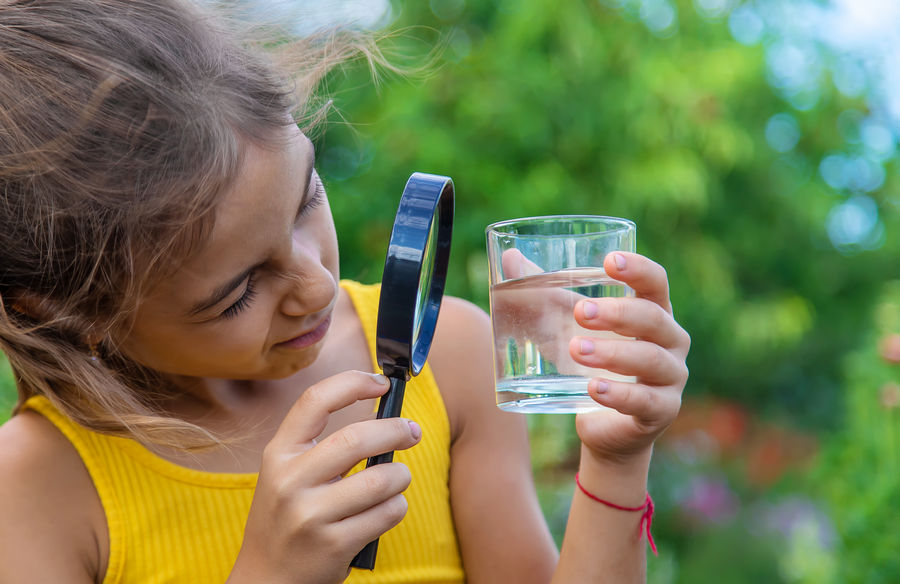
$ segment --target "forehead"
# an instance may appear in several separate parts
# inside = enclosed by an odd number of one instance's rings
[[[307,137],[295,128],[273,146],[264,147],[248,142],[243,149],[239,169],[232,184],[222,192],[214,208],[212,225],[205,238],[171,276],[160,283],[155,292],[167,295],[176,293],[180,297],[196,297],[258,263],[275,250],[282,234],[289,231],[298,207],[303,197],[313,166],[313,146]]]
[[[271,219],[286,207],[295,207],[303,195],[302,188],[309,179],[313,162],[313,148],[311,142],[298,131],[278,147],[262,147],[252,144],[247,145],[244,149],[238,173],[233,183],[222,193],[214,212],[214,224],[207,240],[200,250],[200,255],[218,252],[217,248],[223,245],[230,246],[236,235],[245,240],[253,233],[242,233],[235,230],[256,222]]]

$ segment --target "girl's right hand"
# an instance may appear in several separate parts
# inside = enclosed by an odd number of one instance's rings
[[[330,414],[361,400],[375,398],[385,393],[389,385],[384,376],[348,371],[326,379],[308,388],[291,409],[264,453],[257,486],[245,530],[243,544],[228,582],[305,583],[338,583],[347,577],[351,560],[365,545],[399,523],[406,513],[407,505],[402,492],[409,486],[411,478],[408,468],[400,463],[380,464],[346,477],[340,478],[361,460],[387,451],[407,449],[420,441],[421,429],[415,423],[403,418],[364,421],[348,425],[317,443],[316,438],[325,428]]]

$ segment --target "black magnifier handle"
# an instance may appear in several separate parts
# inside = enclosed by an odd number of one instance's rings
[[[377,413],[377,419],[399,417],[401,412],[405,389],[406,379],[398,377],[388,377],[390,384],[390,388],[382,397],[380,401]],[[366,468],[379,464],[392,462],[394,452],[391,451],[368,458]]]
[[[406,382],[405,378],[389,377],[390,389],[382,396],[377,413],[377,419],[393,417],[399,417],[401,411]],[[373,570],[377,554],[378,540],[377,538],[365,546],[353,559],[350,566],[354,568]],[[392,462],[394,451],[390,451],[368,458],[366,468],[379,464]]]

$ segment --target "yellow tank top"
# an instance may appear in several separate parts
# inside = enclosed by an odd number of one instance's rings
[[[256,474],[210,473],[182,467],[157,456],[133,440],[107,436],[80,427],[57,411],[44,397],[32,397],[25,405],[49,419],[74,445],[89,472],[105,512],[109,531],[109,559],[104,584],[200,584],[225,582],[238,553],[257,478]],[[394,459],[408,465],[414,480],[405,494],[409,510],[403,522],[380,538],[375,571],[353,570],[347,584],[447,584],[465,582],[449,501],[449,465],[450,431],[445,407],[428,364],[407,386],[402,414],[420,423],[424,429],[421,443],[409,450],[397,452]],[[343,280],[342,287],[349,293],[363,326],[373,358],[379,288]],[[364,468],[364,460],[353,471]]]

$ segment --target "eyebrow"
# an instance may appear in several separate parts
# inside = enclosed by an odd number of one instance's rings
[[[262,263],[260,262],[242,271],[239,275],[216,287],[211,294],[204,299],[194,304],[187,312],[187,316],[192,317],[206,311],[218,304],[227,297],[245,281]],[[302,192],[303,196],[299,207],[298,214],[306,203],[309,196],[309,189],[314,168],[315,158],[315,148],[310,148],[307,158],[308,166],[310,170],[303,184]]]

